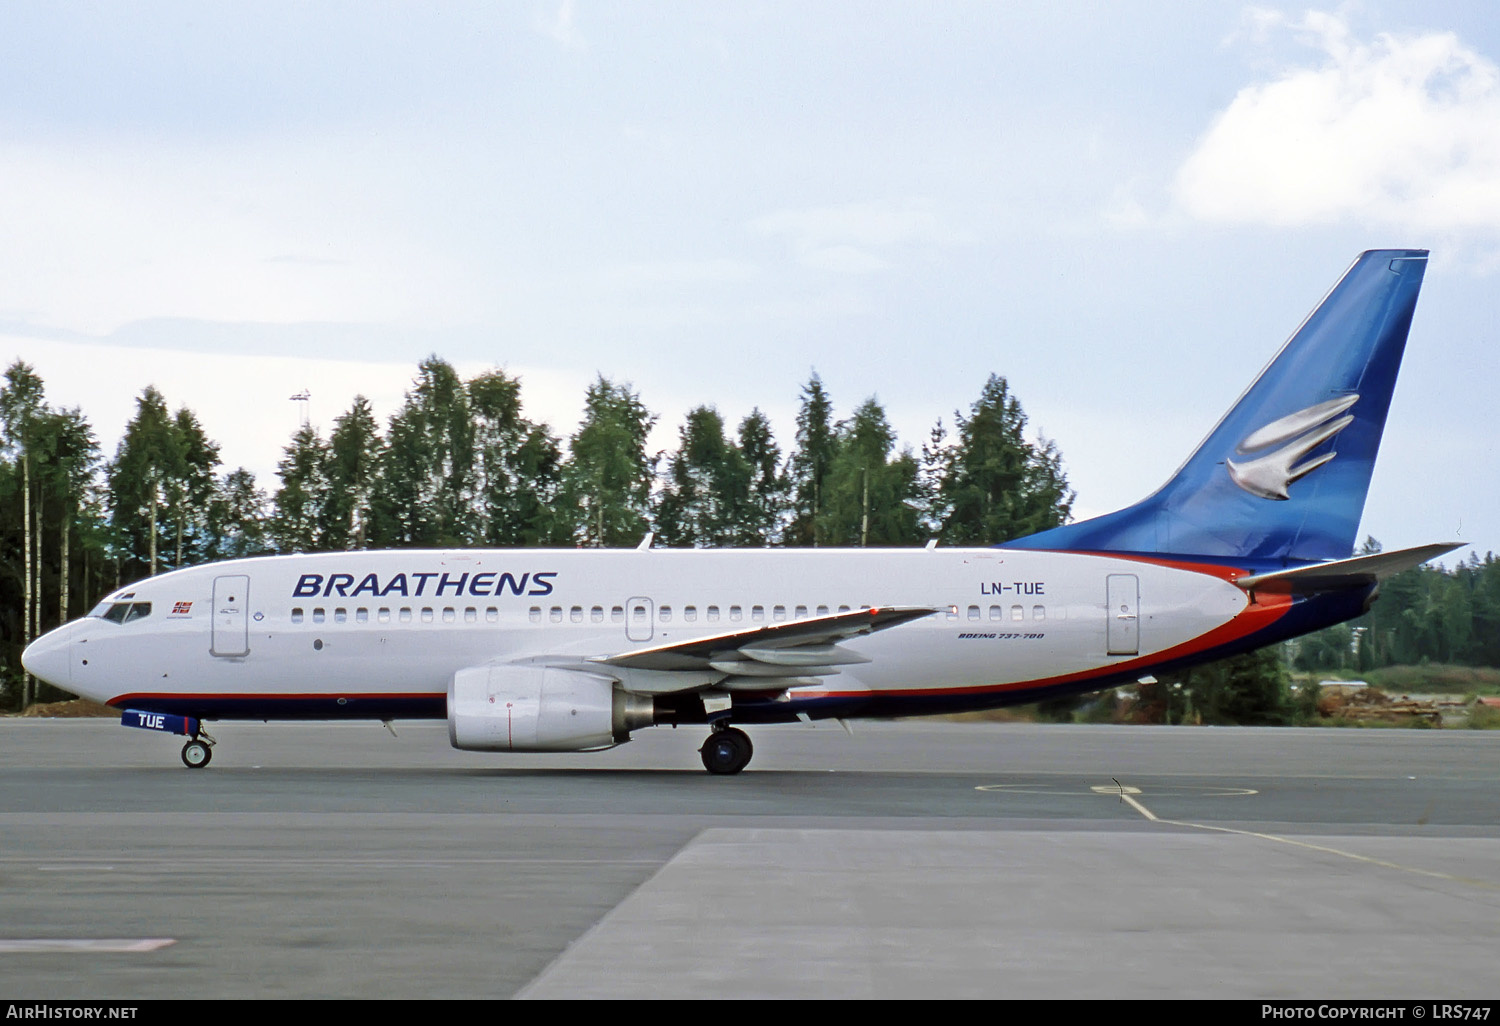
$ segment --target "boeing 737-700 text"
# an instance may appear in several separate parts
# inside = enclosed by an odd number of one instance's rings
[[[122,709],[124,724],[188,735],[181,757],[192,768],[208,764],[214,743],[202,723],[220,719],[447,719],[452,745],[478,751],[574,751],[612,748],[650,724],[706,724],[702,763],[713,773],[735,774],[751,760],[751,739],[735,725],[984,709],[1097,690],[1264,646],[1356,617],[1375,599],[1380,579],[1457,547],[1443,544],[1355,558],[1352,549],[1426,264],[1426,250],[1384,250],[1363,253],[1169,482],[1136,506],[992,547],[956,549],[580,550],[355,551],[253,558],[172,571],[111,593],[93,612],[38,639],[23,654],[27,669],[49,683]]]

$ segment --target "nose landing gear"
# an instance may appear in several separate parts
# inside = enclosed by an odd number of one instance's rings
[[[211,759],[213,746],[216,742],[207,732],[201,730],[184,744],[181,754],[182,761],[189,769],[199,769],[207,766]]]
[[[716,722],[711,734],[699,751],[706,771],[718,775],[731,775],[740,772],[749,762],[753,754],[753,747],[749,736],[740,730]]]

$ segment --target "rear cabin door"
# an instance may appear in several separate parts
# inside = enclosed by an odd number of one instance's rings
[[[1109,655],[1135,655],[1139,653],[1139,599],[1138,576],[1131,574],[1107,575],[1107,651]]]
[[[211,655],[222,657],[235,657],[248,655],[248,619],[247,615],[249,578],[243,574],[215,577],[213,588]]]

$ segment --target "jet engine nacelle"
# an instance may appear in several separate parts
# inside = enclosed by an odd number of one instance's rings
[[[611,679],[586,672],[542,666],[478,666],[459,670],[450,681],[448,699],[449,734],[452,745],[459,749],[489,751],[575,751],[608,748],[628,740],[630,731],[653,723],[652,699],[622,691]]]

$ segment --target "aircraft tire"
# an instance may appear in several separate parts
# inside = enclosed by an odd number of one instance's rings
[[[184,765],[191,769],[201,769],[209,764],[212,754],[212,748],[201,740],[191,739],[184,744],[181,754]]]
[[[700,750],[704,768],[714,775],[733,775],[744,769],[753,755],[753,746],[748,735],[734,727],[713,732]]]

